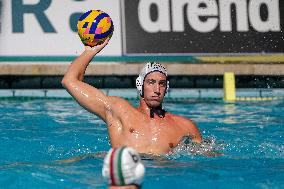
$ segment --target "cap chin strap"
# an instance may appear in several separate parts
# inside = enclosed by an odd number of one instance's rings
[[[160,106],[155,108],[150,108],[150,118],[154,118],[154,116],[155,114],[159,116],[160,118],[164,118],[165,116],[166,111]]]

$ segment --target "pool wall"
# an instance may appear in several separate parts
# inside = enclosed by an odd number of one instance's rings
[[[223,88],[223,76],[224,72],[234,72],[236,76],[236,88],[284,88],[284,64],[234,64],[206,63],[206,64],[186,62],[183,63],[179,62],[161,62],[165,64],[168,70],[171,88]],[[20,64],[0,63],[0,89],[62,89],[61,80],[68,67],[69,63],[55,64],[48,63],[46,64],[39,63],[31,64],[22,63]],[[144,63],[128,63],[116,62],[100,63],[92,62],[87,69],[85,79],[86,82],[98,88],[135,88],[135,80]]]
[[[66,90],[62,89],[0,89],[0,99],[11,99],[9,98],[18,99],[29,99],[40,98],[55,99],[53,98],[60,99],[71,99],[72,97],[68,94]],[[173,100],[180,101],[192,99],[199,100],[197,99],[204,100],[223,100],[223,89],[215,89],[201,88],[199,89],[170,89],[165,98],[167,100]],[[262,98],[269,97],[276,97],[272,100],[278,100],[284,98],[284,89],[265,89],[267,88],[251,89],[242,88],[238,89],[236,93],[238,97],[258,97]],[[103,89],[102,91],[106,94],[112,96],[119,96],[128,99],[139,99],[139,94],[136,89],[129,88],[131,89]]]

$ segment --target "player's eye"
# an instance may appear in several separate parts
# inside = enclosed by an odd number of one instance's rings
[[[165,87],[166,87],[167,83],[166,81],[161,81],[159,82],[160,86]]]
[[[146,82],[151,85],[151,84],[155,84],[156,82],[157,81],[151,79]]]

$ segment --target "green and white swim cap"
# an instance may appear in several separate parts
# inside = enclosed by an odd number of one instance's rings
[[[141,161],[141,159],[139,155],[133,148],[127,147],[121,147],[119,148],[114,148],[110,149],[104,160],[104,164],[103,166],[102,173],[103,177],[107,179],[109,184],[113,186],[139,185],[142,183],[144,176],[145,172],[145,168]]]

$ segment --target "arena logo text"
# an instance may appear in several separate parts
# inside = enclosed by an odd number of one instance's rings
[[[232,7],[235,7],[236,25],[236,32],[248,32],[252,28],[258,32],[278,32],[281,30],[280,23],[280,19],[279,0],[140,0],[138,7],[138,16],[141,27],[148,33],[167,32],[185,32],[185,22],[187,21],[191,28],[200,33],[206,33],[214,31],[219,27],[221,32],[230,32],[233,30],[232,23]],[[154,20],[151,11],[154,7],[157,13],[156,17]],[[261,15],[261,9],[266,10],[266,15]]]

